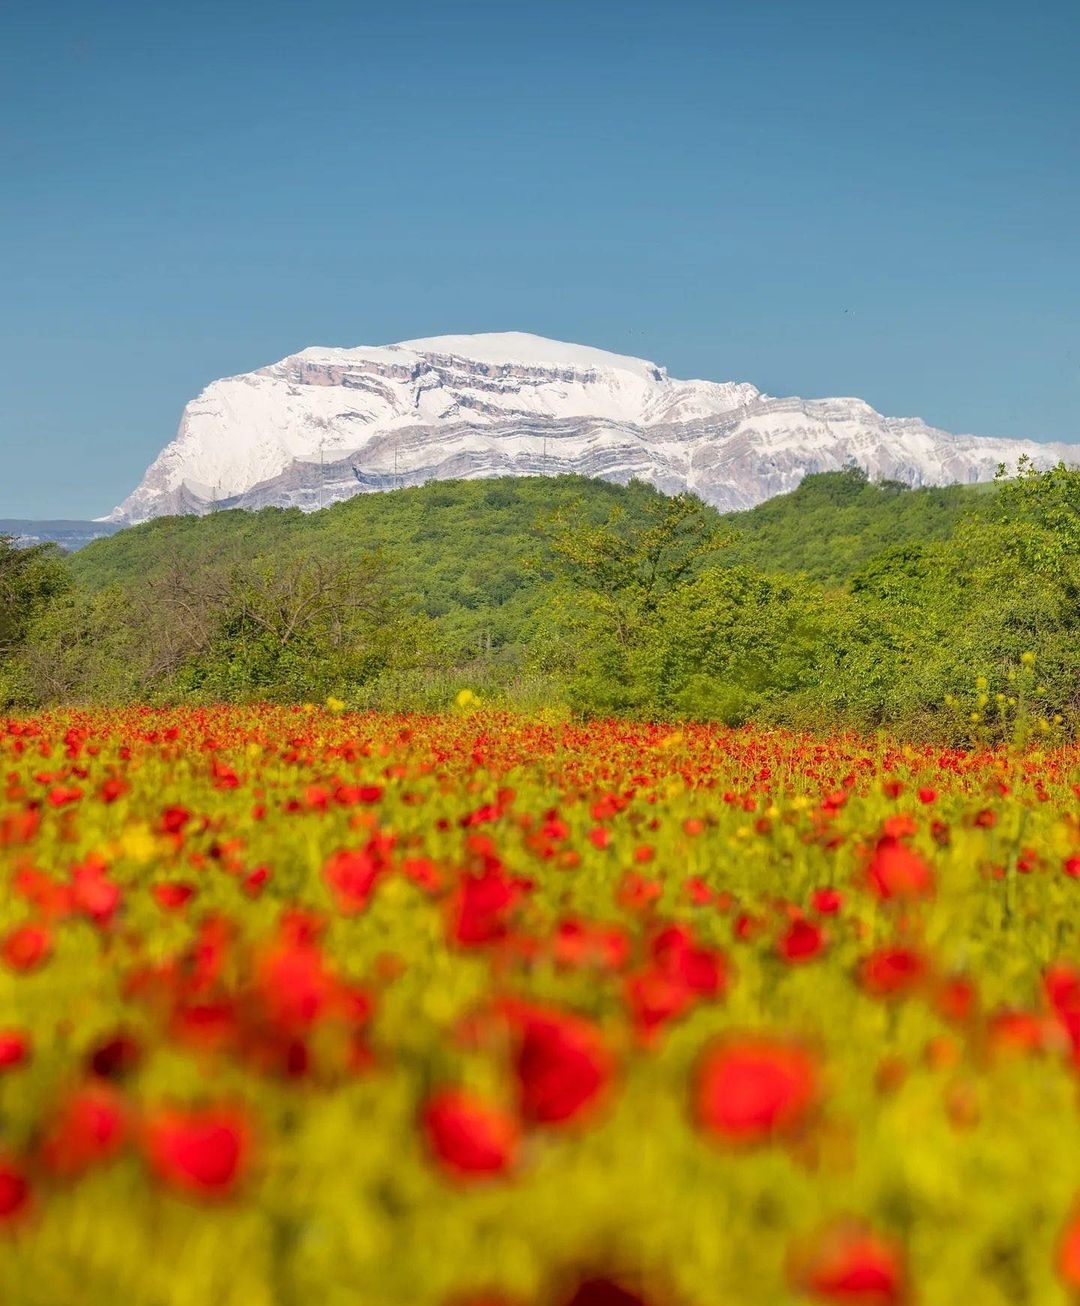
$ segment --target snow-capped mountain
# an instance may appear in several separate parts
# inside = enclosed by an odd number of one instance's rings
[[[676,380],[652,362],[517,332],[419,339],[382,347],[310,348],[254,372],[213,382],[186,407],[176,437],[152,463],[139,486],[107,519],[125,524],[168,513],[204,513],[218,507],[298,506],[308,510],[363,492],[450,478],[574,472],[621,482],[637,476],[670,493],[688,488],[721,509],[745,508],[796,487],[804,475],[857,463],[871,475],[916,485],[985,480],[1026,452],[1042,467],[1060,459],[1080,463],[1080,446],[1051,445],[1022,440],[951,435],[914,419],[887,419],[860,399],[773,398],[744,383]]]

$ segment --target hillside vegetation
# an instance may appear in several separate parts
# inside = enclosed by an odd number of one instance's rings
[[[305,701],[334,697],[356,705],[436,709],[464,690],[505,703],[637,716],[897,728],[914,735],[962,740],[1011,732],[1018,711],[1047,734],[1073,730],[1080,710],[1080,472],[1025,467],[984,494],[967,487],[910,491],[895,483],[873,485],[856,469],[807,478],[797,490],[744,513],[722,516],[690,495],[668,498],[640,482],[623,487],[576,477],[447,482],[356,498],[314,514],[275,509],[156,520],[93,543],[70,558],[35,550],[32,560],[10,546],[0,551],[0,567],[28,578],[5,597],[7,641],[0,651],[0,698],[12,707],[72,701]],[[1020,702],[1021,672],[1034,655],[1037,671]]]

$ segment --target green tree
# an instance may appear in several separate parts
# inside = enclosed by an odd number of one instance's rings
[[[14,651],[25,638],[27,627],[33,616],[68,588],[69,580],[62,556],[53,544],[20,546],[13,537],[0,535],[0,659]]]

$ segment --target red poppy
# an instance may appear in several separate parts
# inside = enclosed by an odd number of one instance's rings
[[[1074,1207],[1067,1219],[1059,1240],[1056,1259],[1057,1272],[1063,1284],[1074,1293],[1080,1292],[1080,1201]]]
[[[935,1006],[940,1016],[951,1023],[962,1024],[967,1021],[975,1009],[977,1000],[977,994],[975,986],[971,980],[962,976],[956,976],[943,981],[938,988],[935,997]]]
[[[703,997],[716,997],[726,985],[726,974],[723,955],[717,951],[697,944],[689,928],[681,926],[669,926],[658,933],[652,941],[651,952],[654,964],[669,978],[694,994]]]
[[[113,1088],[99,1081],[77,1089],[62,1102],[46,1128],[41,1147],[41,1160],[46,1169],[57,1176],[74,1177],[96,1164],[107,1162],[121,1150],[127,1138],[127,1112],[122,1101]]]
[[[818,925],[801,918],[793,921],[778,941],[777,948],[781,957],[788,963],[798,963],[811,960],[822,952],[825,946],[825,934]]]
[[[610,1085],[615,1069],[614,1059],[599,1029],[589,1021],[575,1014],[529,1007],[514,1013],[519,1039],[514,1065],[519,1087],[521,1115],[527,1122],[539,1124],[562,1124],[578,1118],[598,1103]]]
[[[137,1041],[131,1035],[121,1032],[104,1039],[92,1047],[86,1058],[86,1067],[92,1074],[105,1079],[122,1079],[136,1069],[142,1058],[142,1051]]]
[[[107,878],[107,866],[99,860],[89,859],[83,864],[72,868],[72,907],[88,916],[98,924],[107,924],[120,906],[121,894],[120,886]]]
[[[31,971],[43,964],[51,954],[52,948],[51,932],[45,925],[27,924],[15,928],[7,934],[0,945],[0,957],[9,969],[17,971]]]
[[[924,859],[908,847],[896,835],[886,834],[877,843],[867,867],[867,880],[872,891],[882,900],[919,898],[931,895],[934,890],[933,872]]]
[[[454,941],[467,946],[486,944],[504,938],[508,929],[509,914],[521,892],[521,883],[507,876],[500,867],[488,867],[481,874],[465,873],[461,879],[460,890],[455,902],[455,910],[451,930]]]
[[[195,894],[196,890],[192,885],[180,882],[161,882],[153,886],[151,891],[158,906],[165,910],[177,910],[183,907]]]
[[[335,992],[334,980],[328,971],[321,950],[312,943],[275,943],[257,957],[254,966],[254,986],[267,1017],[272,1024],[286,1031],[300,1031],[314,1023],[326,1010]]]
[[[382,862],[370,848],[355,850],[341,850],[332,854],[323,868],[323,876],[335,899],[338,911],[345,915],[357,914],[365,909],[383,867]]]
[[[788,1263],[793,1284],[799,1291],[820,1301],[846,1303],[850,1306],[898,1306],[907,1296],[907,1278],[902,1250],[895,1241],[876,1232],[859,1221],[844,1221],[826,1230],[810,1245],[796,1249]]]
[[[184,807],[177,805],[172,805],[165,808],[161,815],[160,827],[163,832],[169,834],[179,834],[191,819],[191,813]]]
[[[811,897],[811,905],[814,911],[822,915],[834,915],[839,912],[843,904],[843,898],[840,892],[832,888],[824,887],[814,891]]]
[[[229,1195],[248,1168],[251,1149],[251,1130],[246,1114],[228,1105],[192,1109],[162,1108],[148,1118],[144,1138],[144,1151],[151,1170],[164,1184],[183,1193],[208,1198]]]
[[[462,1178],[496,1175],[507,1171],[514,1164],[518,1143],[518,1127],[512,1116],[465,1090],[445,1089],[433,1096],[424,1108],[422,1122],[429,1148],[440,1166],[448,1172]]]
[[[627,1006],[635,1029],[647,1040],[667,1023],[685,1014],[694,1003],[694,993],[683,984],[656,968],[650,968],[627,978],[625,989]]]
[[[10,1157],[0,1154],[0,1223],[14,1219],[26,1210],[29,1204],[31,1193],[29,1180],[23,1168]]]
[[[562,1306],[648,1306],[646,1299],[637,1293],[607,1277],[591,1277],[578,1283]]]
[[[1056,1017],[1070,1042],[1075,1058],[1080,1062],[1080,972],[1067,963],[1058,963],[1049,969],[1044,978],[1044,990]]]
[[[1004,1010],[996,1012],[988,1020],[988,1038],[990,1046],[995,1052],[1018,1053],[1042,1052],[1052,1046],[1057,1028],[1055,1023],[1046,1017],[1029,1012]]]
[[[859,981],[866,992],[872,996],[884,998],[902,998],[919,989],[928,977],[929,967],[923,955],[911,948],[898,946],[881,948],[864,958],[859,967]]]
[[[31,1043],[30,1036],[23,1031],[11,1029],[0,1030],[0,1072],[11,1069],[29,1060],[31,1051]]]
[[[724,1039],[706,1051],[699,1068],[696,1087],[696,1113],[699,1124],[706,1131],[734,1144],[756,1144],[797,1131],[804,1123],[821,1096],[818,1060],[801,1045],[764,1035],[748,1035]]]

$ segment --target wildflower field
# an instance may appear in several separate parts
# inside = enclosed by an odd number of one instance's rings
[[[1067,1302],[1080,1293],[1080,944],[1080,749],[954,751],[837,736],[535,719],[478,710],[423,718],[282,707],[72,712],[0,722],[0,1302],[25,1306],[708,1306],[810,1302],[997,1306]]]

